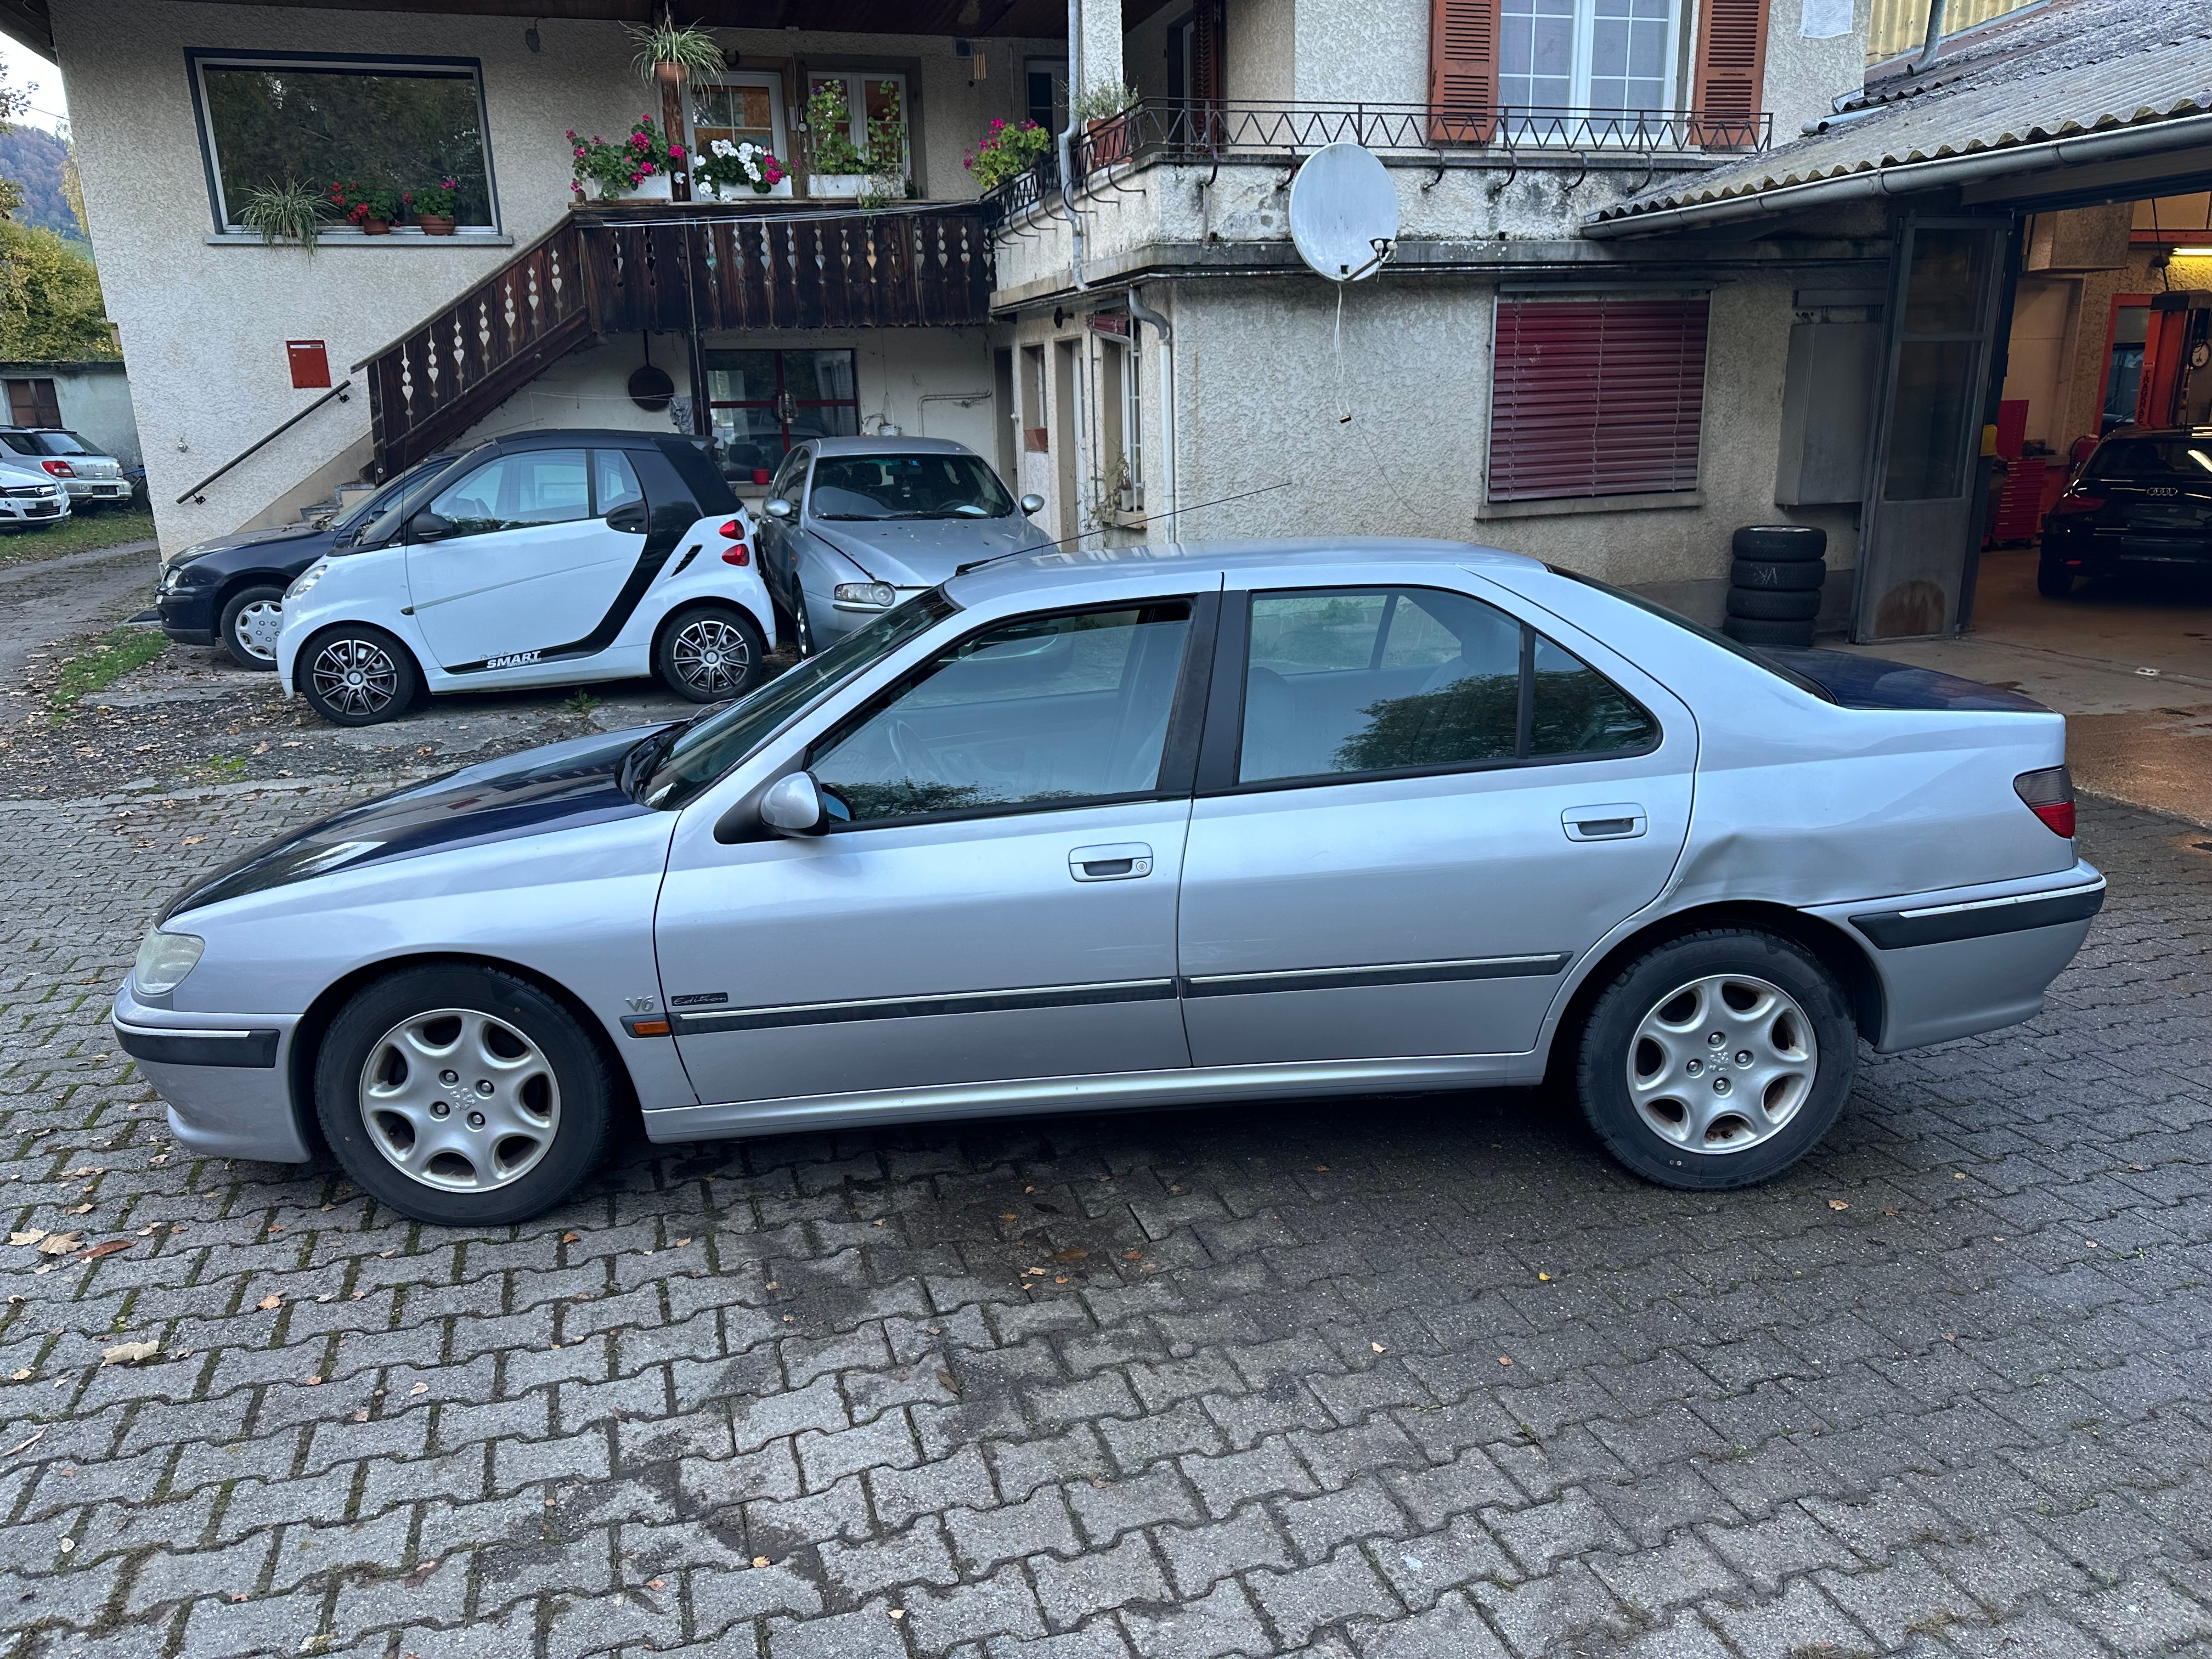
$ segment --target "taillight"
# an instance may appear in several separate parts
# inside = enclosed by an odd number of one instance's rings
[[[43,469],[53,477],[64,477],[75,476],[73,467],[64,460],[47,459],[41,463]]]
[[[726,521],[720,526],[717,533],[725,540],[733,544],[720,555],[724,562],[734,566],[743,567],[749,563],[750,555],[743,539],[744,529],[739,520],[734,519]]]
[[[732,519],[723,523],[719,528],[718,533],[722,538],[731,541],[741,541],[743,538],[743,526],[738,520]]]
[[[748,549],[740,543],[726,550],[721,556],[722,561],[727,564],[741,567],[748,565],[750,556]]]
[[[2063,495],[2051,508],[2051,517],[2072,516],[2097,511],[2106,504],[2106,498],[2087,495]]]
[[[2071,840],[2075,834],[2075,810],[2073,785],[2068,766],[2063,765],[2019,775],[2014,781],[2014,791],[2035,815],[2055,834]]]

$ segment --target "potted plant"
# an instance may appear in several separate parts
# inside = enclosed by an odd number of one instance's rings
[[[317,245],[328,204],[324,194],[293,179],[281,184],[264,185],[248,191],[236,210],[238,223],[259,234],[265,246],[273,246],[283,240],[297,241],[312,255]]]
[[[1073,112],[1085,124],[1090,164],[1103,167],[1127,160],[1133,150],[1133,123],[1130,116],[1140,99],[1133,88],[1122,82],[1099,82],[1086,89],[1075,101]]]
[[[707,156],[695,165],[693,176],[720,200],[726,192],[734,197],[747,192],[767,195],[787,176],[783,164],[766,147],[748,141],[733,143],[727,140],[713,140]]]
[[[665,10],[661,23],[645,27],[628,26],[628,32],[638,48],[634,62],[642,79],[668,86],[682,85],[692,73],[714,74],[726,67],[723,52],[709,31],[694,25],[676,26],[671,11]]]
[[[1015,125],[994,117],[981,143],[963,154],[963,166],[972,173],[980,189],[987,192],[1028,173],[1052,151],[1053,136],[1032,120],[1024,119]]]
[[[456,223],[454,213],[459,191],[458,179],[447,176],[437,184],[416,186],[405,193],[404,199],[415,215],[418,226],[424,235],[453,235]]]
[[[858,197],[866,186],[866,158],[850,137],[851,114],[842,82],[830,82],[817,88],[806,101],[803,127],[809,167],[808,194],[829,197]]]
[[[340,218],[356,226],[365,235],[389,234],[392,225],[400,216],[403,203],[399,192],[383,187],[363,187],[351,180],[332,182],[328,194],[330,206]]]
[[[670,191],[666,171],[672,161],[681,161],[683,150],[666,143],[650,115],[643,117],[621,142],[610,142],[595,136],[583,140],[572,129],[566,134],[572,149],[573,195],[580,201],[587,198],[587,184],[599,199],[668,199]]]

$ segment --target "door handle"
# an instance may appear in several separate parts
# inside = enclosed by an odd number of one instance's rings
[[[1150,875],[1153,866],[1152,851],[1147,843],[1133,842],[1085,847],[1072,850],[1069,855],[1070,874],[1078,883],[1139,878]]]
[[[1562,813],[1563,830],[1569,840],[1584,842],[1632,839],[1647,834],[1648,817],[1640,804],[1615,803],[1571,808]]]

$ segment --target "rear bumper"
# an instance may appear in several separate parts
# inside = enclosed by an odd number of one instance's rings
[[[2020,1023],[2041,1011],[2047,988],[2076,954],[2106,896],[2106,880],[2094,867],[2078,860],[2069,871],[2021,880],[1820,908],[1813,911],[1861,939],[1882,984],[1884,1012],[1876,1049],[1886,1053],[1936,1043]]]
[[[305,1163],[311,1158],[291,1097],[289,1050],[297,1015],[236,1017],[179,1013],[137,1003],[126,981],[115,997],[110,1018],[119,1048],[129,1054],[167,1104],[168,1124],[177,1141],[195,1154],[283,1163]]]

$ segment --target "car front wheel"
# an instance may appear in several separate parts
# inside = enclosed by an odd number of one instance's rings
[[[1856,1036],[1845,994],[1819,959],[1791,940],[1758,929],[1705,931],[1661,944],[1626,966],[1600,994],[1583,1024],[1577,1059],[1577,1090],[1586,1118],[1608,1152],[1632,1171],[1654,1183],[1688,1190],[1717,1190],[1752,1185],[1774,1176],[1812,1150],[1837,1118],[1856,1070]]]
[[[247,669],[273,671],[276,665],[276,647],[282,624],[283,587],[265,585],[245,588],[226,601],[221,614],[219,632],[225,651],[236,664]]]
[[[558,1000],[530,981],[488,967],[435,963],[402,970],[370,985],[343,1008],[327,1032],[315,1065],[315,1104],[322,1129],[335,1155],[358,1187],[404,1215],[442,1225],[501,1225],[528,1219],[561,1202],[597,1166],[607,1145],[617,1090],[601,1051]]]
[[[421,677],[411,654],[395,637],[382,629],[362,624],[342,624],[313,636],[300,651],[294,671],[294,684],[318,714],[332,724],[361,727],[396,719],[412,705],[421,690]]]
[[[655,671],[665,687],[694,702],[710,703],[741,696],[767,678],[765,642],[757,624],[744,612],[725,605],[700,605],[679,611],[663,627],[655,650]]]

